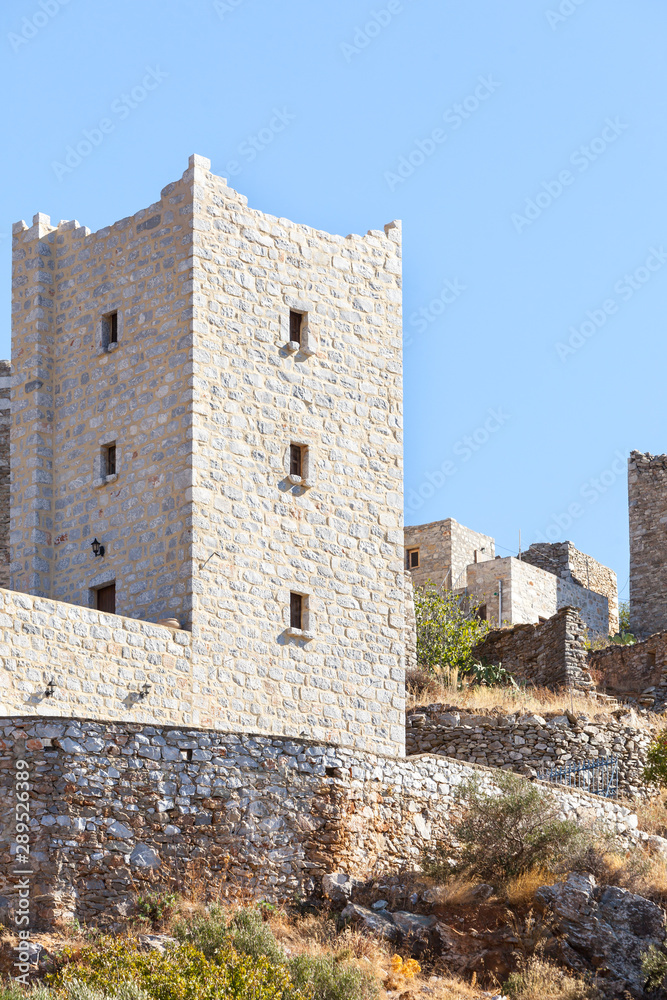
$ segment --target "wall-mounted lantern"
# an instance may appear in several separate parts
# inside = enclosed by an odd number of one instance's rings
[[[105,547],[95,538],[91,543],[91,546],[95,557],[100,556],[104,556],[105,552]]]
[[[45,690],[44,695],[47,699],[53,696],[55,692],[55,684],[53,678],[49,680],[49,681]]]
[[[150,693],[151,687],[148,683],[144,683],[139,692],[139,700],[143,700],[147,698],[148,694]]]

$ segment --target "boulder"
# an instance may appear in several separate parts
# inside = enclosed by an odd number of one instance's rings
[[[621,996],[625,990],[639,1000],[648,996],[643,990],[644,980],[641,968],[642,955],[653,945],[660,947],[666,939],[665,914],[659,906],[645,898],[622,888],[598,885],[593,875],[572,873],[565,882],[539,888],[535,898],[553,917],[554,929],[560,939],[561,959],[575,971],[597,973],[601,988],[611,997]]]
[[[352,903],[348,903],[341,915],[343,919],[357,925],[373,934],[393,942],[398,940],[402,934],[399,929],[394,923],[389,914],[385,912],[375,912],[365,907]]]
[[[325,896],[329,898],[333,903],[340,904],[345,904],[350,901],[354,888],[362,883],[343,872],[326,873],[322,877],[322,890]]]

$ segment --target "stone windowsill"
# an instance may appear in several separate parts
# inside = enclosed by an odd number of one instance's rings
[[[297,485],[307,489],[312,487],[314,485],[314,481],[310,479],[305,479],[297,475],[289,474],[287,477],[288,482],[293,485]]]
[[[119,346],[119,342],[111,342],[113,343],[109,343],[106,347],[106,352],[111,353],[116,350],[117,350]]]
[[[311,631],[294,628],[290,626],[285,629],[285,634],[292,637],[300,638],[306,640],[311,640],[316,638],[315,634]]]
[[[112,483],[116,482],[118,478],[118,474],[113,474],[103,478],[97,479],[93,481],[93,488],[99,488]]]
[[[300,343],[296,341],[289,341],[282,346],[284,350],[291,353],[298,353],[308,357],[314,355],[315,351],[306,344]]]

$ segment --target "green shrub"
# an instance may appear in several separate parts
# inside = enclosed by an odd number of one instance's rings
[[[478,684],[484,686],[511,686],[518,689],[518,686],[509,672],[500,664],[483,664],[477,661],[473,661],[461,672],[465,675],[471,677],[473,684]]]
[[[649,783],[653,783],[662,786],[667,786],[667,729],[663,729],[652,739],[647,752],[647,764],[644,771],[644,780]]]
[[[424,587],[416,587],[414,593],[417,642],[417,660],[421,667],[432,672],[449,671],[453,669],[464,669],[469,665],[473,648],[489,632],[489,624],[478,617],[479,603],[473,598],[456,595],[450,591],[441,591],[431,583]]]
[[[102,989],[77,980],[72,980],[65,984],[59,994],[67,1000],[150,1000],[148,995],[137,983],[129,982],[117,984],[112,991]],[[56,1000],[52,992],[43,1000]],[[30,1000],[35,1000],[31,995]]]
[[[667,956],[653,944],[642,956],[642,971],[646,979],[646,988],[651,991],[656,990],[661,986],[667,975]]]
[[[278,944],[268,924],[264,923],[260,912],[254,909],[245,909],[237,911],[227,920],[219,907],[213,906],[208,914],[195,916],[186,922],[179,922],[174,929],[174,934],[180,942],[191,944],[208,958],[213,959],[220,949],[231,946],[240,952],[254,958],[263,956],[276,963],[285,962],[285,956]]]
[[[141,895],[137,897],[136,906],[137,915],[142,918],[150,921],[153,927],[157,927],[166,919],[171,915],[178,899],[173,892],[166,890],[158,890],[143,896]]]
[[[136,984],[153,1000],[310,1000],[293,983],[288,970],[284,965],[273,963],[264,956],[256,958],[237,952],[230,943],[218,949],[212,961],[191,944],[175,945],[163,953],[156,951],[140,952],[133,942],[115,938],[106,938],[96,946],[83,949],[79,956],[50,978],[57,992],[65,995],[75,981],[110,995],[116,993],[121,983]]]
[[[374,977],[349,964],[341,963],[334,957],[313,957],[301,955],[289,960],[289,969],[295,985],[314,1000],[375,1000],[379,992],[379,983]]]
[[[460,875],[490,883],[497,887],[505,885],[508,881],[537,867],[553,870],[560,860],[568,858],[575,852],[582,853],[591,836],[572,821],[558,819],[559,809],[554,799],[526,780],[514,774],[502,771],[493,779],[499,791],[486,792],[482,790],[479,778],[475,776],[459,786],[457,797],[465,809],[463,818],[453,824],[452,833],[460,846],[455,864],[449,862],[453,849],[440,842],[433,851],[424,853],[422,864],[427,873],[437,878],[447,878]]]
[[[197,914],[184,921],[177,922],[173,932],[179,943],[192,945],[204,954],[206,958],[212,959],[218,951],[229,944],[229,935],[226,918],[219,906],[212,906],[207,914]]]

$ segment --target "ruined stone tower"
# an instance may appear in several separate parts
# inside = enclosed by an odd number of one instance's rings
[[[192,635],[173,640],[190,644],[185,668],[170,655],[142,709],[155,697],[157,718],[181,722],[198,702],[206,724],[220,728],[297,734],[396,753],[403,748],[403,541],[400,224],[362,236],[339,237],[247,208],[247,200],[210,172],[210,161],[194,155],[183,177],[165,188],[156,204],[94,233],[72,221],[53,226],[44,214],[14,226],[11,548],[11,588],[64,604],[154,623],[170,619]],[[69,698],[58,684],[48,708],[110,718],[132,718],[121,669],[105,690]],[[25,712],[26,697],[16,688],[6,704]],[[180,688],[192,699],[186,711],[171,707]]]
[[[637,638],[643,638],[667,628],[667,455],[655,456],[634,451],[630,454],[628,476],[630,547],[630,629]]]

